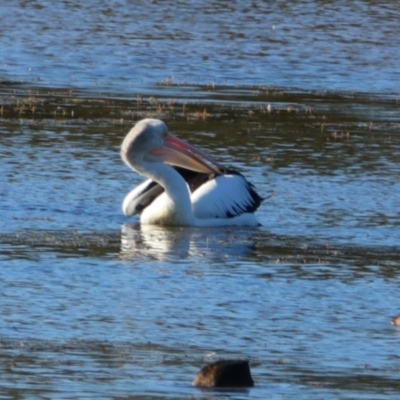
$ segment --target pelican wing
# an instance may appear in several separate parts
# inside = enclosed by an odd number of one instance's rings
[[[143,209],[150,205],[164,190],[160,185],[150,179],[149,179],[144,182],[135,188],[126,195],[123,201],[122,207],[123,211],[126,216],[130,216],[141,213]]]
[[[264,199],[256,193],[253,187],[241,174],[234,171],[229,171],[224,175],[219,175],[205,183],[192,193],[191,197],[194,215],[198,218],[204,219],[211,218],[233,218],[245,213],[254,213]]]

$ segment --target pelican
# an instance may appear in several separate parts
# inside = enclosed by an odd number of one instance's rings
[[[126,216],[140,214],[140,224],[146,224],[170,226],[189,226],[204,227],[236,225],[241,226],[256,226],[261,225],[253,215],[263,200],[256,192],[251,184],[239,173],[230,169],[226,169],[202,151],[179,139],[170,133],[165,123],[161,120],[148,118],[140,121],[131,129],[124,139],[121,146],[121,158],[131,169],[148,179],[127,194],[123,201],[122,210]]]

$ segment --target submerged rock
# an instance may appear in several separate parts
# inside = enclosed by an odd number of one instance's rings
[[[400,326],[400,315],[398,315],[394,317],[391,320],[391,324],[395,326]]]
[[[250,387],[254,386],[254,381],[252,379],[248,360],[219,360],[202,368],[193,381],[193,386],[210,387]]]

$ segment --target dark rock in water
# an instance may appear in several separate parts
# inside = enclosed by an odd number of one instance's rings
[[[249,387],[254,386],[254,381],[252,379],[248,360],[219,360],[202,368],[193,381],[193,386],[212,387]]]

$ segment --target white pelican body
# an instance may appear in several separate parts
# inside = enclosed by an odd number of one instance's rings
[[[139,174],[150,179],[144,182],[126,195],[122,207],[124,214],[128,216],[140,214],[140,223],[170,226],[225,226],[229,225],[254,226],[260,225],[254,216],[255,211],[263,200],[254,190],[251,184],[240,174],[234,171],[225,169],[212,159],[199,150],[170,134],[167,127],[162,121],[155,119],[145,119],[138,122],[126,136],[121,146],[121,157],[126,164]]]

